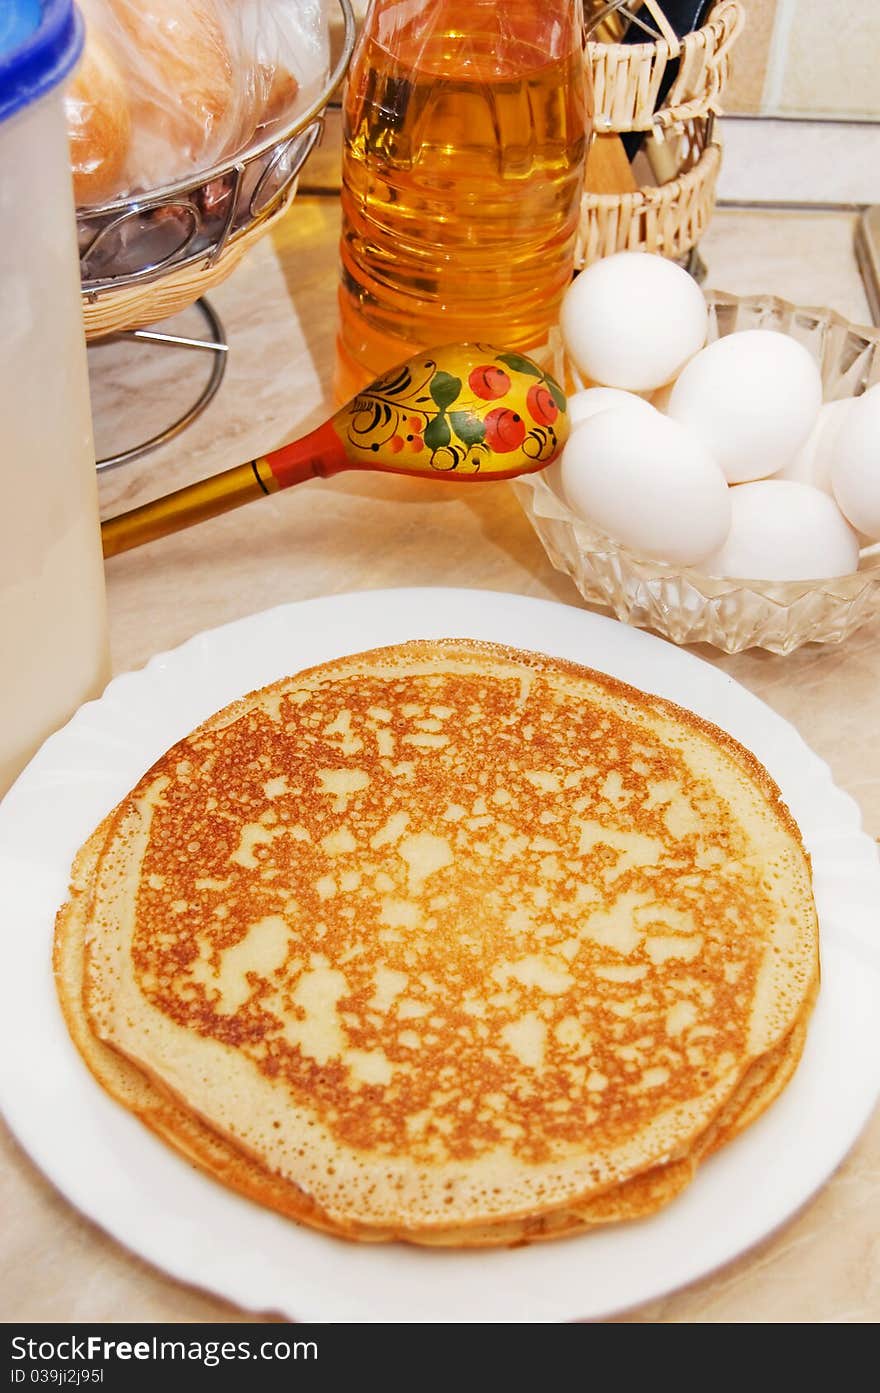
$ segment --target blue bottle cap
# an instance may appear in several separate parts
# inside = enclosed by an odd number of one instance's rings
[[[41,97],[59,83],[71,70],[81,54],[84,35],[82,19],[72,0],[0,0],[0,120],[5,119]]]

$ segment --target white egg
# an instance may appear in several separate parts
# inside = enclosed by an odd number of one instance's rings
[[[732,512],[730,531],[724,544],[701,564],[700,569],[712,576],[765,581],[810,580],[849,574],[858,568],[859,550],[857,537],[829,495],[812,486],[788,480],[768,479],[744,484],[729,490]]]
[[[855,401],[834,442],[831,470],[832,490],[837,503],[851,524],[873,541],[880,540],[880,391],[874,388]]]
[[[818,365],[806,349],[789,335],[767,330],[749,330],[725,335],[702,350],[684,368],[673,389],[668,408],[668,415],[698,433],[721,467],[730,484],[759,479],[785,468],[805,443],[815,424],[822,402],[822,385]]]
[[[599,412],[615,406],[634,405],[645,410],[651,410],[650,405],[641,396],[615,388],[595,387],[578,391],[567,398],[567,406],[572,429]],[[565,499],[561,475],[561,456],[545,468],[543,475],[544,480],[559,497]]]
[[[569,396],[567,400],[569,414],[572,428],[599,412],[618,406],[635,405],[644,409],[650,409],[650,403],[635,393],[612,387],[603,387],[585,388]]]
[[[575,428],[561,456],[561,476],[565,497],[573,512],[639,556],[678,565],[692,565],[721,545],[730,525],[730,493],[720,469],[696,437],[651,408],[626,405],[599,412]]]
[[[812,485],[831,495],[831,467],[834,445],[841,428],[856,400],[852,397],[824,404],[821,408],[815,425],[805,443],[787,466],[773,477]]]
[[[656,254],[621,252],[593,263],[576,278],[566,293],[561,307],[560,326],[566,349],[580,371],[598,384],[635,391],[650,391],[669,381],[705,342],[707,326],[707,304],[696,282],[680,266]]]

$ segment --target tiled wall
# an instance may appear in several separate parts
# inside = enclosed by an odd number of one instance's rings
[[[746,28],[737,42],[730,85],[724,102],[727,111],[798,117],[880,120],[880,0],[740,0],[746,13]]]

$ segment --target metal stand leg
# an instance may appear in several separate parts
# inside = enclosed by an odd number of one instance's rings
[[[164,343],[179,347],[209,352],[214,355],[210,376],[204,388],[190,408],[171,424],[145,441],[122,452],[96,460],[96,467],[100,473],[141,457],[176,436],[200,415],[217,393],[225,372],[228,348],[222,323],[216,311],[207,299],[203,297],[194,303],[203,316],[209,329],[210,337],[203,339],[188,338],[148,329],[135,330],[118,336],[153,343]]]

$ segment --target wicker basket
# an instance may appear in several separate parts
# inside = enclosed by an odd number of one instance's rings
[[[705,231],[714,209],[716,186],[722,152],[710,117],[686,122],[681,132],[681,172],[671,182],[621,194],[600,194],[584,191],[581,204],[581,219],[575,254],[576,265],[580,267],[621,250],[652,251],[674,259],[685,256],[697,243]]]
[[[661,138],[680,138],[679,174],[668,183],[617,194],[584,192],[576,260],[579,267],[619,250],[644,250],[675,258],[685,256],[702,236],[713,211],[722,148],[714,132],[714,116],[719,112],[721,94],[728,75],[731,49],[743,25],[743,12],[738,0],[719,0],[704,27],[678,40],[656,0],[644,0],[662,37],[652,43],[628,45],[588,41],[586,55],[593,83],[595,107],[594,126],[597,134],[649,131]],[[663,105],[656,107],[668,63],[677,60],[680,67]]]
[[[594,89],[595,126],[598,133],[641,131],[669,128],[718,110],[720,95],[729,74],[730,51],[745,21],[739,0],[719,0],[704,27],[678,40],[656,0],[644,0],[657,28],[665,37],[652,43],[627,45],[588,42],[586,52]],[[679,71],[662,107],[657,107],[659,93],[669,62],[679,59]]]
[[[228,277],[251,246],[281,218],[292,203],[296,190],[295,184],[286,190],[280,202],[269,215],[252,224],[227,245],[213,263],[207,260],[170,271],[152,282],[120,286],[95,299],[83,292],[82,305],[86,339],[92,341],[114,333],[145,327],[181,312]]]

